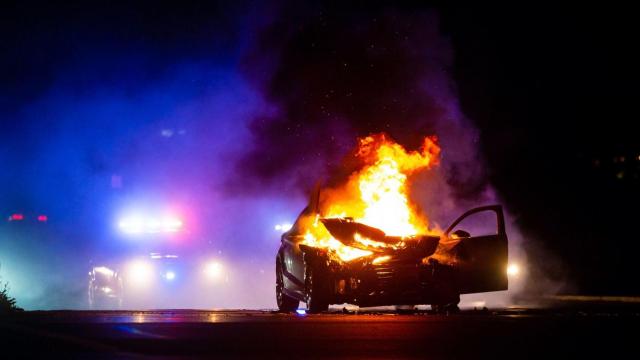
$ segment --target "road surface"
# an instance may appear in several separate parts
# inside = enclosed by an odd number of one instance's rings
[[[144,358],[148,357],[281,358],[476,358],[575,358],[581,355],[604,358],[637,357],[640,346],[638,331],[640,323],[640,310],[635,306],[630,309],[592,308],[533,309],[513,308],[497,310],[470,310],[448,315],[436,315],[425,311],[408,314],[385,312],[334,313],[313,315],[282,314],[271,311],[208,311],[186,310],[139,311],[72,311],[26,312],[10,316],[0,316],[0,358],[30,357],[99,358]]]

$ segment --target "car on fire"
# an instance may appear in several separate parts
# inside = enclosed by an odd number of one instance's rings
[[[280,247],[276,257],[276,300],[280,311],[288,312],[296,310],[301,302],[306,302],[308,312],[314,313],[326,311],[329,305],[348,303],[364,307],[391,305],[429,305],[437,312],[457,310],[461,294],[507,290],[508,286],[507,272],[508,248],[502,207],[498,205],[482,206],[467,211],[451,224],[441,235],[417,235],[408,237],[388,236],[381,230],[355,221],[348,217],[322,218],[311,201],[297,219],[289,231],[282,234]],[[318,226],[323,226],[340,245],[350,251],[349,257],[339,256],[334,249],[310,246],[305,243],[305,232],[310,220]],[[460,223],[480,213],[487,214],[496,222],[490,225],[495,231],[473,235],[459,227]]]

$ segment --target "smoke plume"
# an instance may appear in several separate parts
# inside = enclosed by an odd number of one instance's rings
[[[461,110],[452,73],[454,54],[451,41],[442,31],[437,12],[411,9],[368,8],[345,11],[326,6],[306,11],[286,8],[260,30],[259,35],[245,59],[245,71],[273,108],[250,122],[252,145],[239,160],[237,165],[243,181],[233,183],[244,190],[273,188],[291,193],[306,193],[316,181],[347,177],[349,173],[343,162],[358,138],[382,131],[411,151],[418,148],[424,136],[437,135],[442,151],[441,166],[413,178],[412,197],[437,226],[444,227],[470,207],[499,202],[498,195],[488,180],[487,167],[480,151],[479,132]],[[523,237],[515,224],[516,218],[507,214],[508,231],[511,236],[511,255],[524,264],[527,258],[519,246]]]

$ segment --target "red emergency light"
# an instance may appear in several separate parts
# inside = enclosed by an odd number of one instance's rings
[[[39,215],[37,218],[38,221],[42,222],[46,222],[48,219],[49,218],[45,215]]]
[[[15,213],[16,214],[12,214],[9,219],[11,221],[20,221],[24,220],[24,216],[23,214]]]

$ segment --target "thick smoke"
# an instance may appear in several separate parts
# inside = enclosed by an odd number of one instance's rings
[[[367,5],[367,9],[349,9],[317,6],[310,9],[289,4],[271,12],[262,10],[247,16],[252,26],[244,23],[246,9],[214,19],[202,9],[161,16],[143,7],[94,11],[69,18],[67,12],[44,15],[58,32],[32,26],[31,8],[20,32],[8,30],[3,34],[24,33],[35,39],[32,50],[16,40],[11,58],[30,60],[2,67],[15,75],[14,84],[24,84],[28,97],[11,85],[0,91],[0,114],[5,120],[0,136],[0,159],[7,171],[0,173],[2,211],[45,211],[51,220],[38,232],[27,226],[17,229],[7,222],[0,226],[0,277],[9,282],[19,306],[31,309],[86,307],[86,272],[91,260],[108,259],[122,253],[130,257],[142,251],[111,229],[120,209],[153,197],[160,203],[176,201],[191,210],[199,235],[185,252],[199,255],[210,251],[226,265],[230,279],[227,288],[188,293],[188,299],[163,298],[145,307],[275,307],[273,258],[280,241],[273,225],[291,222],[304,205],[307,190],[317,181],[349,175],[342,166],[343,158],[355,147],[357,137],[384,132],[410,150],[418,149],[426,135],[437,135],[442,149],[441,166],[414,177],[413,197],[435,225],[443,227],[469,207],[499,201],[489,182],[478,143],[478,132],[461,111],[451,73],[454,57],[451,41],[442,33],[437,13]],[[512,240],[521,239],[514,225],[507,229]],[[122,180],[121,188],[111,186],[114,174]]]
[[[18,306],[29,309],[87,308],[87,271],[94,265],[106,265],[120,271],[118,261],[166,250],[167,243],[140,243],[118,232],[117,225],[122,213],[136,207],[180,207],[190,232],[175,251],[187,261],[196,256],[210,256],[224,264],[229,279],[224,288],[200,288],[181,297],[168,296],[140,305],[145,308],[273,307],[273,254],[278,243],[272,224],[289,220],[287,200],[281,201],[270,194],[249,200],[231,200],[220,186],[231,176],[228,164],[234,162],[230,156],[246,146],[246,121],[260,111],[263,103],[235,69],[238,44],[243,42],[243,24],[238,14],[225,7],[225,13],[203,7],[182,11],[134,6],[70,10],[57,4],[50,12],[30,7],[2,14],[17,23],[1,35],[15,38],[8,42],[8,57],[0,59],[0,77],[8,80],[0,86],[0,211],[0,281],[7,281]],[[6,222],[7,215],[17,212],[25,213],[25,222]],[[48,222],[40,223],[34,219],[39,214],[48,214]]]
[[[271,255],[272,245],[248,241],[242,248],[238,237],[249,238],[250,233],[237,230],[249,208],[258,211],[265,206],[278,207],[277,200],[265,199],[234,203],[217,186],[227,178],[228,153],[237,151],[246,137],[243,124],[259,105],[257,98],[237,76],[221,65],[176,63],[173,70],[141,85],[133,86],[132,94],[123,93],[124,84],[106,85],[99,77],[89,86],[79,86],[74,80],[79,71],[64,71],[65,82],[56,82],[36,100],[26,105],[17,119],[30,127],[2,144],[12,144],[4,165],[13,171],[0,174],[2,213],[24,212],[28,219],[22,223],[0,222],[0,281],[7,281],[20,306],[29,309],[83,308],[87,306],[87,272],[92,264],[115,266],[117,257],[132,257],[163,250],[163,244],[139,244],[117,232],[115,226],[121,213],[131,207],[148,205],[150,200],[162,206],[180,206],[193,234],[178,253],[188,259],[191,253],[208,254],[226,263],[229,272],[234,272],[224,296],[218,295],[212,300],[195,302],[208,294],[192,292],[188,299],[166,298],[147,303],[143,307],[210,307],[265,306],[241,289],[241,277],[256,273],[272,261],[247,261],[243,271],[231,266],[237,255],[249,248]],[[273,230],[269,218],[258,224],[251,222],[249,228]],[[41,212],[49,216],[47,223],[34,222],[33,217]],[[120,187],[112,187],[113,175],[120,176]],[[266,278],[263,287],[273,282]],[[201,83],[208,85],[203,92]]]
[[[242,187],[257,186],[304,193],[318,180],[347,176],[341,162],[356,143],[356,138],[374,133],[384,132],[409,149],[416,149],[426,135],[437,135],[442,149],[441,166],[413,178],[412,197],[436,226],[443,228],[470,207],[501,202],[490,183],[480,148],[478,131],[464,115],[458,102],[456,86],[452,76],[454,55],[451,42],[442,32],[437,13],[429,11],[376,10],[345,12],[327,8],[297,13],[288,8],[263,28],[246,61],[246,69],[273,107],[272,112],[254,119],[249,126],[253,137],[252,146],[239,161],[239,171],[243,176]],[[507,215],[508,232],[511,239],[510,256],[524,265],[526,257],[519,245],[524,240],[515,223],[515,217]],[[504,304],[507,298],[500,296],[489,303]],[[512,283],[512,288],[521,289],[523,284],[518,281]]]
[[[256,180],[285,187],[295,185],[304,190],[320,179],[340,171],[341,161],[356,143],[356,138],[383,131],[408,149],[416,149],[427,135],[437,135],[443,150],[441,168],[435,173],[426,174],[417,180],[415,196],[423,201],[426,210],[437,217],[450,213],[459,207],[495,200],[495,196],[488,183],[482,158],[479,152],[477,131],[461,112],[452,78],[453,52],[449,39],[442,34],[437,14],[432,12],[412,13],[400,11],[339,13],[326,10],[295,17],[302,20],[291,22],[291,14],[286,14],[265,28],[247,61],[248,72],[265,72],[258,85],[275,109],[271,114],[254,119],[251,125],[253,145],[240,162],[240,170],[250,182]]]
[[[450,43],[440,32],[438,18],[434,13],[409,14],[402,12],[368,13],[342,13],[319,10],[315,13],[294,17],[300,21],[291,21],[292,15],[284,15],[264,29],[246,64],[248,72],[265,74],[258,85],[275,108],[274,113],[254,119],[251,126],[254,137],[253,146],[240,163],[240,170],[251,179],[272,182],[309,186],[337,165],[345,154],[354,146],[356,137],[384,131],[407,148],[416,149],[427,134],[438,134],[444,147],[451,149],[446,155],[447,172],[453,175],[447,181],[454,185],[457,197],[468,197],[478,193],[486,186],[486,178],[482,172],[482,166],[469,166],[469,162],[478,163],[474,142],[476,136],[456,110],[453,84],[449,76],[453,57]]]

